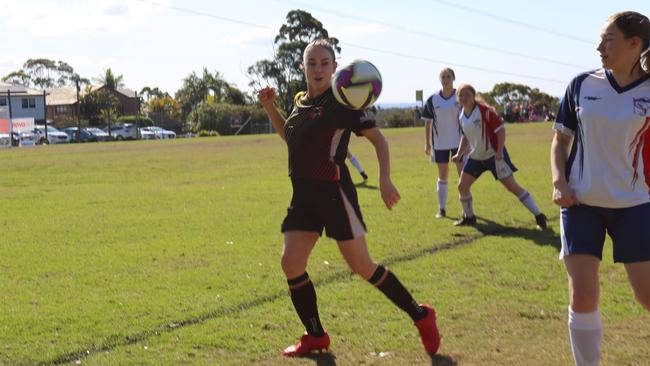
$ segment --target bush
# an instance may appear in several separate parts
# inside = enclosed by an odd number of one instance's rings
[[[239,134],[250,134],[252,125],[263,123],[267,123],[268,119],[265,113],[261,107],[254,105],[236,105],[223,103],[211,104],[205,103],[190,113],[188,120],[192,131],[196,132],[201,130],[216,131],[221,135],[233,135],[250,117],[251,119]]]
[[[154,124],[153,120],[150,118],[146,116],[125,115],[126,116],[120,116],[115,122],[115,124],[127,123],[136,124],[136,121],[139,121],[139,127],[153,126]]]
[[[381,127],[388,127],[392,128],[399,127],[408,127],[416,125],[421,125],[421,121],[415,121],[415,113],[413,109],[407,108],[391,108],[389,109],[380,109],[378,110],[375,118],[378,126]]]
[[[211,137],[220,136],[218,132],[213,130],[201,130],[197,133],[198,137]]]

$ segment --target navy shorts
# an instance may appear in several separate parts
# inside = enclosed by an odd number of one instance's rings
[[[349,170],[342,168],[340,181],[325,181],[306,179],[292,178],[293,194],[286,216],[281,226],[281,232],[291,231],[295,230],[316,232],[321,236],[324,228],[327,236],[338,241],[350,240],[365,235],[366,229],[358,202],[356,189],[350,177]]]
[[[431,161],[437,163],[449,163],[450,159],[450,156],[452,156],[456,154],[458,150],[456,147],[455,149],[437,150],[433,149],[433,154],[431,157]]]
[[[477,160],[470,158],[467,159],[463,167],[463,172],[469,174],[475,178],[479,178],[482,173],[489,170],[497,181],[498,179],[495,164],[495,157],[490,158],[485,160]],[[503,152],[504,156],[504,160],[508,166],[509,166],[513,173],[517,171],[517,169],[511,161],[508,153],[505,147]]]
[[[561,238],[562,246],[560,258],[572,254],[587,254],[592,255],[602,260],[602,255],[606,232],[612,238],[613,248],[613,257],[615,262],[630,263],[650,260],[650,203],[640,205],[627,208],[606,208],[590,206],[583,204],[561,209]]]

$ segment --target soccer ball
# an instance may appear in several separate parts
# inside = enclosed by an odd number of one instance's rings
[[[381,75],[376,67],[370,62],[363,60],[355,60],[339,69],[332,77],[332,87],[333,93],[338,102],[350,109],[357,110],[362,110],[371,106],[377,99],[381,93],[382,85],[382,80]]]

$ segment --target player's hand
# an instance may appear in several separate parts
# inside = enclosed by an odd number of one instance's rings
[[[459,153],[455,153],[451,158],[452,161],[456,163],[461,162],[462,162],[462,157],[463,155]]]
[[[553,191],[553,202],[559,206],[564,207],[569,207],[580,204],[577,198],[575,193],[569,186],[565,181],[561,183],[555,183]]]
[[[382,198],[386,206],[390,210],[398,203],[401,197],[397,189],[393,184],[389,178],[385,179],[380,179],[380,190]]]
[[[431,156],[432,149],[431,145],[427,143],[426,145],[425,143],[425,153],[427,156]]]
[[[258,91],[257,96],[258,100],[259,100],[263,107],[267,108],[273,106],[277,95],[276,94],[275,89],[271,87],[266,87]]]
[[[502,160],[504,159],[504,155],[503,151],[496,151],[495,154],[495,160]]]

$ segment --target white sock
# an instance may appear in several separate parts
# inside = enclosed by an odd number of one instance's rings
[[[349,153],[348,158],[352,164],[357,170],[360,173],[364,171],[360,163],[356,157],[354,155],[350,154]]]
[[[536,216],[540,214],[542,212],[541,211],[536,204],[532,196],[528,191],[524,191],[518,198],[527,209]]]
[[[446,204],[448,193],[448,183],[439,179],[438,178],[437,185],[437,189],[439,208],[444,210],[445,208],[446,210]]]
[[[598,366],[600,358],[600,348],[602,341],[602,325],[599,310],[596,310],[590,313],[577,313],[572,311],[569,306],[569,316],[568,323],[570,339],[574,358],[576,366]]]
[[[470,195],[471,196],[463,197],[461,195],[460,200],[461,204],[463,213],[463,217],[473,217],[474,215],[472,204],[472,196]]]

